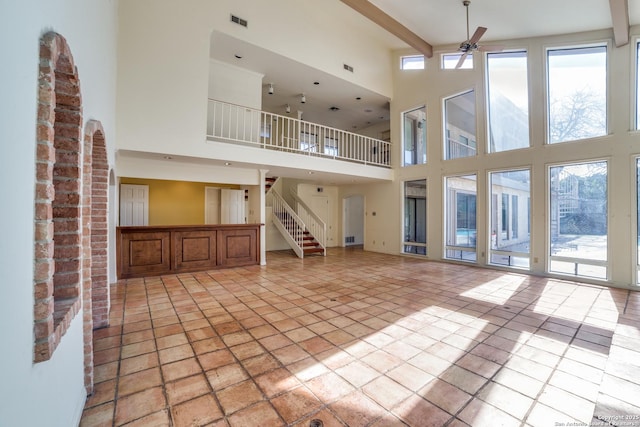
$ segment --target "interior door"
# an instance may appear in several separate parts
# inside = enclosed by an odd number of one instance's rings
[[[205,224],[220,224],[220,203],[221,193],[220,188],[212,187],[205,187]]]
[[[245,223],[244,200],[244,190],[225,189],[221,189],[220,207],[221,205],[220,214],[221,224],[238,224]]]
[[[146,185],[120,184],[120,226],[148,226],[149,187]]]

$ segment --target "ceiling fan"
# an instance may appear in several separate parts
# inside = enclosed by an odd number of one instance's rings
[[[469,53],[473,51],[502,50],[501,46],[481,46],[477,43],[487,30],[487,28],[479,26],[475,31],[471,37],[469,37],[469,10],[470,0],[463,0],[463,4],[466,9],[466,19],[467,37],[466,41],[462,42],[459,47],[459,50],[462,54],[457,64],[456,63],[455,69],[459,69],[465,61]]]

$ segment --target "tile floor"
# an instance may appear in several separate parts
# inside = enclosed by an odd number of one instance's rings
[[[307,426],[320,419],[324,426],[495,426],[640,425],[640,293],[516,274],[347,249],[331,249],[327,257],[296,258],[289,252],[269,252],[268,265],[122,281],[112,288],[111,327],[95,330],[95,390],[87,401],[80,426]]]

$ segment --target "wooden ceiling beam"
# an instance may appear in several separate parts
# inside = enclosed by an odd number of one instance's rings
[[[413,32],[367,0],[341,0],[342,2],[383,28],[423,54],[428,58],[433,57],[433,49],[431,45]],[[613,2],[617,0],[609,0]]]
[[[609,0],[611,12],[614,36],[616,46],[619,47],[623,46],[629,43],[630,39],[629,28],[629,23],[628,0]]]

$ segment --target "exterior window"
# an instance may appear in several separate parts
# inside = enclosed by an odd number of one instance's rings
[[[529,199],[530,195],[530,170],[513,170],[490,173],[491,197],[491,235],[489,264],[526,268],[530,267],[529,257],[530,237],[528,232],[530,225]],[[520,234],[519,230],[528,230]]]
[[[427,160],[426,145],[426,108],[422,107],[417,109],[403,113],[403,124],[404,166],[410,165],[425,164]]]
[[[637,263],[636,284],[640,284],[640,157],[636,161],[636,193],[637,197],[636,201],[637,205],[637,210],[636,214],[637,218],[637,251],[636,255]]]
[[[469,175],[465,176],[455,176],[446,178],[446,202],[445,206],[446,230],[445,236],[446,242],[446,249],[445,254],[446,258],[468,261],[476,261],[476,175]]]
[[[548,78],[548,143],[556,143],[603,136],[607,134],[607,53],[606,46],[547,50]]]
[[[445,132],[446,137],[445,146],[445,160],[474,156],[477,154],[476,143],[476,127],[475,94],[474,90],[448,98],[444,100],[445,122],[446,127]]]
[[[427,255],[426,238],[426,180],[405,181],[404,190],[404,196],[405,200],[404,207],[404,235],[403,252],[407,253],[423,255]]]
[[[495,53],[487,54],[488,97],[489,103],[489,152],[498,152],[529,147],[528,87],[527,78],[527,54],[524,50],[517,52]]]
[[[550,198],[549,228],[550,232],[550,248],[549,272],[602,279],[607,279],[607,218],[608,214],[607,201],[607,161],[556,166],[549,168]]]
[[[459,61],[463,53],[452,53],[450,54],[443,54],[441,57],[442,62],[441,63],[441,69],[454,69]],[[469,53],[465,59],[463,63],[459,69],[473,69],[473,54]]]
[[[640,41],[638,41],[636,45],[636,121],[635,128],[640,130]]]
[[[416,55],[412,56],[405,56],[401,58],[401,70],[415,70],[420,69],[420,70],[425,68],[425,61],[423,55]]]

